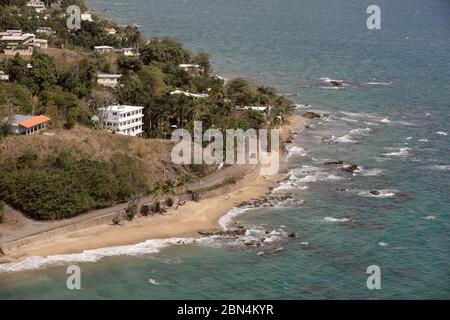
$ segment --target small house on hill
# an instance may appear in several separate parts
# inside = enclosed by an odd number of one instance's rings
[[[38,116],[28,115],[16,115],[11,123],[11,132],[15,134],[24,135],[28,135],[36,133],[46,128],[51,120],[49,117],[42,115]]]

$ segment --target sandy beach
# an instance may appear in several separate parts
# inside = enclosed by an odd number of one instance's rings
[[[265,195],[270,189],[278,184],[281,177],[280,175],[268,176],[259,175],[256,180],[250,181],[236,191],[216,197],[202,200],[198,202],[188,202],[185,206],[181,206],[176,210],[171,208],[166,214],[149,217],[137,217],[132,221],[119,226],[101,225],[71,232],[39,242],[22,247],[6,258],[12,261],[20,261],[32,256],[49,256],[59,254],[81,253],[85,250],[133,244],[152,239],[159,239],[193,237],[199,237],[198,231],[203,230],[219,228],[219,219],[231,209],[243,202],[257,199]],[[289,118],[289,123],[281,128],[281,138],[284,142],[303,122],[301,116],[294,115]],[[281,158],[281,173],[286,165],[283,154]]]

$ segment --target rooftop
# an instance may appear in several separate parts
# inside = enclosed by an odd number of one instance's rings
[[[6,32],[4,33],[0,33],[0,35],[2,40],[11,41],[23,41],[31,37],[33,37],[36,35],[29,33],[22,33],[10,32]]]
[[[126,113],[141,110],[145,108],[143,107],[138,106],[120,105],[111,105],[113,106],[109,106],[106,108],[102,108],[99,110],[110,111],[120,113]]]
[[[104,79],[118,79],[122,77],[122,75],[120,74],[99,74],[98,73],[97,78]]]
[[[113,47],[104,45],[99,45],[101,46],[94,46],[94,49],[114,49]]]
[[[198,98],[206,98],[210,96],[207,94],[196,94],[183,91],[179,90],[175,90],[170,93],[171,95],[178,94],[182,94],[189,97]]]
[[[12,126],[21,126],[27,128],[28,128],[41,124],[45,123],[51,120],[50,118],[42,115],[38,116],[28,115],[16,115],[14,119],[11,123]]]

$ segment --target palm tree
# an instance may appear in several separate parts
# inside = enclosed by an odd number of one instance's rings
[[[178,178],[175,186],[177,195],[178,194],[180,194],[180,189],[186,185],[186,184],[190,182],[191,178],[189,175],[183,175]],[[178,199],[176,209],[178,209],[180,202],[180,197],[178,197]]]
[[[176,196],[177,192],[176,191],[176,183],[172,180],[166,180],[162,186],[162,192],[165,197],[168,197],[167,201],[165,202],[170,203],[174,204],[173,203],[173,201],[172,197]]]
[[[154,183],[153,187],[150,192],[152,195],[153,199],[156,199],[158,204],[159,204],[160,201],[160,199],[163,193],[163,187],[162,183],[158,181]],[[159,207],[159,205],[158,205],[158,209]]]

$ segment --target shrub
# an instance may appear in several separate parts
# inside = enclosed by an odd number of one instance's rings
[[[137,179],[137,173],[132,173],[135,168],[131,163],[125,166],[126,161],[113,164],[99,160],[92,160],[87,158],[77,159],[69,152],[61,152],[55,156],[40,160],[32,151],[25,151],[21,156],[14,160],[9,160],[0,165],[0,196],[13,206],[22,211],[35,220],[49,220],[69,218],[80,214],[92,209],[106,207],[118,202],[127,200],[131,195],[145,192],[147,188],[142,179]],[[122,160],[132,160],[126,157]]]

